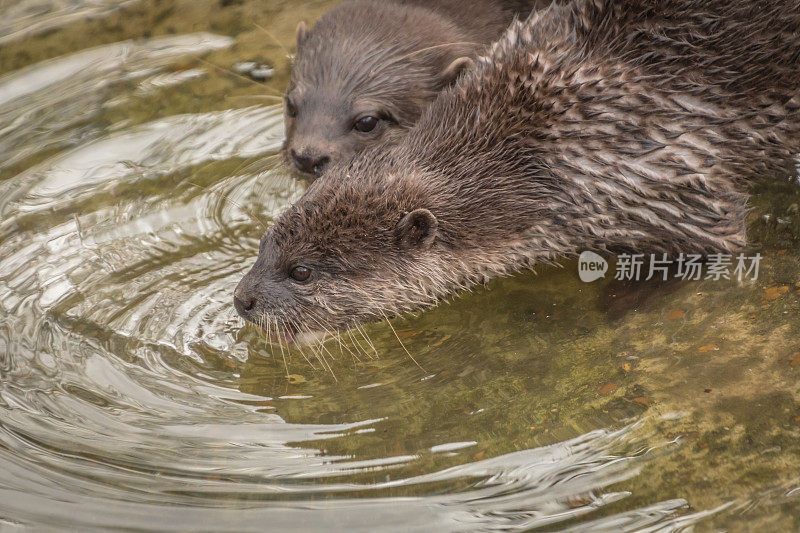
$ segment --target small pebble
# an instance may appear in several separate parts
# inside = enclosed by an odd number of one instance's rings
[[[246,75],[257,81],[264,81],[271,78],[274,74],[274,69],[265,64],[261,64],[256,62],[249,61],[247,62],[241,62],[237,63],[233,66],[233,70],[237,73],[242,75]]]
[[[250,74],[251,71],[255,69],[259,66],[256,62],[242,62],[234,64],[233,68],[234,71],[239,74]]]
[[[271,78],[274,74],[274,69],[263,65],[251,70],[249,74],[252,79],[259,81],[264,81]]]

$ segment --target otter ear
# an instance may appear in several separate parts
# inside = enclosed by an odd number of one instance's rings
[[[456,59],[447,66],[441,74],[441,79],[442,83],[445,87],[450,85],[455,82],[459,75],[466,69],[470,68],[474,63],[470,57],[461,57]]]
[[[429,248],[434,242],[438,228],[438,220],[429,210],[420,208],[406,214],[398,224],[395,231],[401,246],[406,249],[418,248],[425,249]]]
[[[303,45],[306,40],[308,36],[308,32],[306,23],[304,21],[300,21],[297,26],[296,33],[297,46],[298,48]]]

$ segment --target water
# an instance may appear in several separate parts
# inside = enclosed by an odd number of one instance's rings
[[[503,280],[421,315],[393,321],[399,338],[423,368],[415,366],[386,323],[366,329],[376,351],[355,339],[328,344],[330,370],[293,352],[284,357],[234,315],[231,291],[255,258],[262,226],[302,193],[303,185],[282,172],[276,154],[282,139],[281,113],[275,98],[285,86],[294,26],[300,18],[312,20],[332,2],[241,2],[215,3],[99,2],[0,2],[0,362],[0,530],[122,530],[571,531],[797,530],[800,525],[800,214],[800,189],[791,183],[759,187],[752,204],[751,239],[764,258],[759,280],[664,283],[579,282],[574,262]],[[275,79],[257,85],[222,70],[246,59],[275,65]]]

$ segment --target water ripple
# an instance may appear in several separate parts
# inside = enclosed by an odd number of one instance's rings
[[[156,38],[145,41],[128,41],[106,45],[40,63],[0,77],[0,172],[36,154],[46,150],[77,144],[93,138],[101,129],[91,122],[98,118],[120,81],[141,78],[158,72],[181,56],[206,52],[230,46],[233,42],[230,38],[205,33]]]
[[[90,17],[102,16],[115,10],[124,5],[135,3],[136,0],[26,0],[28,1],[7,2],[0,6],[0,45],[8,43],[33,34],[39,33],[69,24],[71,22]]]
[[[648,392],[613,396],[594,392],[604,383],[630,370],[582,343],[588,331],[600,330],[589,298],[564,301],[564,274],[554,274],[539,292],[530,292],[528,280],[512,277],[498,292],[409,321],[396,333],[428,369],[421,373],[398,347],[394,334],[377,326],[369,331],[376,354],[353,362],[342,349],[334,364],[338,378],[290,358],[285,367],[260,335],[237,317],[231,305],[232,290],[253,261],[264,226],[302,194],[303,186],[278,165],[283,129],[281,108],[264,106],[174,114],[139,124],[99,125],[98,112],[110,104],[123,109],[140,94],[156,95],[172,86],[205,80],[205,70],[172,68],[179,57],[230,47],[231,38],[199,33],[111,44],[46,61],[0,77],[0,305],[0,529],[29,526],[38,530],[258,531],[294,529],[356,531],[682,531],[727,509],[725,501],[694,509],[687,500],[642,488],[645,469],[684,448],[683,437],[671,435],[678,417],[643,416]],[[115,2],[55,3],[39,29],[91,9],[105,9]],[[19,37],[26,12],[18,5],[0,25],[0,42]]]

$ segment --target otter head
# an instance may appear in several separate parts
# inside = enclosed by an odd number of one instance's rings
[[[340,181],[327,174],[314,183],[299,201],[278,218],[262,238],[256,263],[240,282],[234,293],[234,305],[241,316],[283,339],[291,340],[303,333],[332,333],[365,322],[379,320],[437,302],[438,288],[445,284],[440,278],[447,270],[446,240],[425,186],[412,179],[398,185],[389,177],[367,183],[355,183],[342,176]]]
[[[419,7],[356,1],[344,3],[326,14],[310,31],[300,22],[297,33],[297,52],[285,101],[286,138],[282,154],[286,163],[307,177],[316,178],[332,163],[350,158],[367,147],[395,143],[414,124],[439,91],[452,84],[462,70],[473,62],[468,56],[474,52],[474,47],[462,44],[450,45],[445,43],[464,41],[448,22]]]

